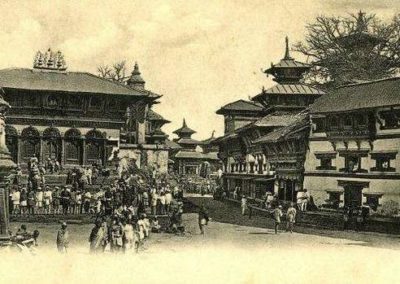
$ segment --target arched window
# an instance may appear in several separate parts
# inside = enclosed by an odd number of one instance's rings
[[[82,146],[81,133],[78,129],[74,128],[71,128],[65,132],[64,138],[65,142],[65,163],[68,164],[81,164],[82,162]]]
[[[40,136],[39,131],[35,128],[31,126],[22,130],[21,135],[21,153],[22,159],[27,160],[28,160],[34,156],[38,157],[39,159],[40,145]]]
[[[88,163],[100,163],[100,165],[103,161],[104,151],[104,147],[105,135],[102,134],[99,130],[95,129],[89,131],[86,135],[86,158]]]
[[[43,133],[43,156],[45,160],[49,159],[54,160],[61,162],[61,136],[60,132],[57,128],[52,127],[46,128]]]

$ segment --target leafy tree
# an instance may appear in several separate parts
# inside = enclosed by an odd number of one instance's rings
[[[395,16],[390,22],[386,23],[377,18],[375,14],[366,14],[360,11],[357,15],[352,14],[347,17],[332,17],[320,16],[316,18],[315,22],[307,25],[307,33],[304,42],[299,42],[294,46],[294,50],[300,52],[310,58],[313,66],[312,70],[305,76],[305,81],[313,84],[317,84],[324,88],[329,88],[359,81],[374,80],[392,76],[397,72],[400,65],[400,15]]]

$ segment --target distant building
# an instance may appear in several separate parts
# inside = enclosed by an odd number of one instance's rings
[[[367,205],[374,209],[378,208],[383,202],[392,200],[400,203],[400,159],[399,155],[400,143],[400,77],[341,87],[318,99],[310,109],[312,128],[309,140],[309,150],[305,165],[305,177],[304,186],[309,190],[315,201],[319,205],[336,208],[345,206],[352,207]]]
[[[209,173],[217,171],[220,164],[218,153],[215,148],[210,142],[214,140],[214,136],[204,141],[193,140],[191,136],[196,132],[188,127],[184,118],[182,127],[174,131],[178,138],[174,139],[172,144],[171,142],[167,142],[171,150],[171,158],[173,161],[173,167],[178,174],[187,175],[199,175],[204,177],[208,175]]]
[[[52,159],[58,160],[63,166],[70,167],[78,165],[84,166],[95,163],[105,166],[109,165],[115,149],[121,149],[121,144],[142,145],[140,151],[148,145],[162,144],[166,137],[160,130],[161,125],[168,122],[157,117],[150,109],[160,96],[149,91],[144,88],[145,82],[141,77],[137,63],[134,71],[126,84],[110,81],[85,72],[73,72],[67,71],[66,63],[61,52],[54,52],[49,49],[46,53],[38,52],[35,58],[33,69],[21,68],[13,68],[0,70],[0,86],[4,91],[4,97],[12,106],[6,121],[7,145],[15,162],[24,166],[32,156],[36,155],[40,162]]]

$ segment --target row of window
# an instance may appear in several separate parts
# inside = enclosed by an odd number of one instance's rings
[[[65,97],[62,98],[58,96],[50,95],[43,102],[44,106],[51,108],[67,107],[73,109],[81,109],[84,101],[82,97],[75,95],[71,95],[65,98]],[[7,95],[6,100],[13,106],[38,106],[42,104],[40,96],[33,95],[17,96],[13,96]],[[88,108],[94,110],[98,109],[102,109],[105,105],[106,101],[98,97],[90,97]],[[123,109],[123,102],[116,100],[108,100],[107,103],[107,109]]]
[[[318,133],[327,131],[331,130],[350,129],[356,128],[357,129],[365,129],[368,124],[368,116],[365,114],[361,114],[352,114],[337,116],[339,115],[332,115],[325,118],[314,118],[312,119],[314,126],[313,133]]]
[[[396,170],[392,165],[396,155],[371,155],[371,159],[375,160],[375,166],[370,169],[371,171],[388,172],[395,172]],[[362,159],[362,155],[344,155],[345,163],[345,167],[338,170],[341,172],[356,173],[364,173],[369,171],[363,168],[361,163]],[[332,165],[332,162],[335,157],[328,155],[317,156],[317,158],[320,162],[320,165],[315,169],[320,170],[336,170],[336,167]]]

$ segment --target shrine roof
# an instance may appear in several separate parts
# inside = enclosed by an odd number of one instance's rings
[[[170,121],[166,119],[159,114],[154,111],[155,110],[149,109],[147,116],[148,116],[148,120],[153,121],[162,121],[166,123],[169,123]]]
[[[271,132],[266,135],[259,138],[254,141],[255,144],[264,143],[275,143],[285,138],[287,138],[293,135],[298,132],[298,131],[303,129],[309,125],[308,113],[299,113],[294,116],[294,120],[288,125],[284,127],[279,128]]]
[[[219,160],[217,152],[203,153],[192,151],[187,151],[181,150],[183,151],[179,151],[175,156],[175,158],[188,159],[211,160]]]
[[[236,132],[238,132],[255,127],[281,127],[290,125],[292,123],[298,119],[298,118],[297,114],[292,113],[280,112],[275,112],[273,113],[268,115],[256,121],[237,129]]]
[[[309,64],[300,62],[295,60],[291,58],[287,59],[281,59],[279,63],[275,64],[271,64],[271,67],[265,70],[264,73],[273,74],[273,69],[284,68],[303,68],[308,69],[312,66]]]
[[[43,91],[55,91],[79,93],[88,93],[110,95],[122,95],[140,97],[149,97],[149,93],[146,91],[140,91],[129,87],[121,83],[111,81],[86,72],[55,72],[34,70],[25,68],[11,68],[0,70],[0,87],[14,89],[34,90]]]
[[[254,102],[243,100],[238,100],[231,103],[229,103],[221,107],[216,113],[219,114],[223,114],[227,112],[234,111],[250,111],[259,112],[263,111],[263,107],[261,104]]]
[[[393,106],[400,105],[400,77],[393,77],[395,78],[390,78],[367,82],[348,85],[340,87],[317,99],[310,107],[310,113],[320,113],[341,112],[389,106]]]
[[[179,144],[199,145],[203,144],[203,142],[190,138],[181,138],[175,142]]]
[[[165,145],[169,148],[173,150],[178,149],[182,149],[182,146],[181,146],[175,142],[170,140],[166,140],[165,143]]]
[[[253,100],[259,97],[270,94],[283,95],[295,95],[299,94],[302,95],[319,96],[325,94],[325,92],[312,86],[306,84],[298,83],[296,84],[277,84],[274,86],[270,88],[265,90],[261,93],[252,98],[252,100]]]

